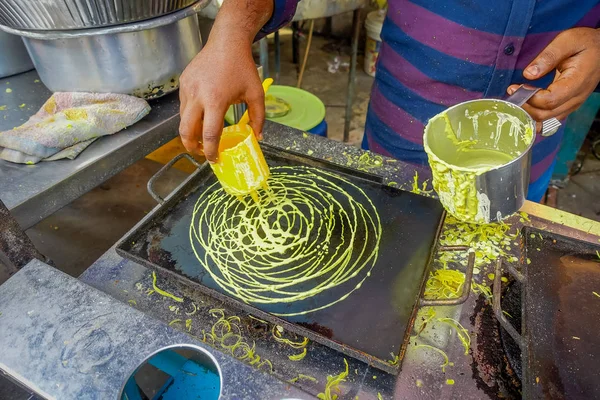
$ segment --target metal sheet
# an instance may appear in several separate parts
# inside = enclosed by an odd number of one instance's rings
[[[390,372],[397,373],[399,367],[390,365],[387,361],[393,358],[392,354],[403,357],[405,337],[412,326],[415,304],[421,288],[426,267],[441,221],[443,209],[437,201],[384,186],[377,181],[358,178],[369,176],[360,172],[297,156],[285,152],[265,151],[269,165],[309,165],[353,174],[344,176],[365,191],[380,213],[383,230],[377,263],[360,289],[341,302],[327,308],[302,316],[276,318],[268,312],[285,313],[292,305],[275,308],[254,304],[245,304],[226,295],[199,264],[190,244],[189,233],[192,210],[200,193],[217,180],[208,167],[201,170],[174,196],[154,213],[154,217],[117,245],[117,251],[122,255],[151,268],[168,272],[224,301],[232,302],[255,315],[279,324],[291,330]]]
[[[524,270],[526,285],[524,292],[524,309],[523,329],[527,346],[524,394],[527,399],[587,399],[600,398],[600,334],[600,255],[600,246],[592,245],[569,238],[532,229],[525,229],[526,255],[529,261]]]
[[[223,399],[260,399],[309,398],[304,392],[208,347],[131,307],[37,260],[30,263],[0,287],[0,303],[2,307],[0,319],[0,369],[24,386],[46,399],[116,399],[126,379],[149,355],[168,346],[186,344],[205,350],[213,356],[221,369]]]

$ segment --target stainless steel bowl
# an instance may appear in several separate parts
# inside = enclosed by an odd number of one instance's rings
[[[59,31],[37,32],[17,30],[4,27],[2,29],[23,36],[24,41],[42,81],[52,91],[67,91],[120,93],[131,94],[148,99],[160,97],[178,88],[180,75],[186,66],[201,49],[202,45],[196,13],[205,5],[207,1],[200,1],[194,5],[178,12],[143,22],[104,28],[69,31]]]
[[[13,35],[0,31],[0,78],[28,71],[34,68],[32,61],[23,43],[22,39],[18,36]]]
[[[0,0],[0,25],[17,29],[34,30],[61,30],[91,28],[101,27],[140,21],[165,15],[192,5],[197,0]]]

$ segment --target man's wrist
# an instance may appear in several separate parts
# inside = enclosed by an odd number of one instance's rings
[[[228,41],[240,41],[251,44],[258,33],[261,29],[269,20],[273,12],[273,0],[225,0],[218,14],[210,36],[212,38],[214,34],[220,36],[226,36]]]

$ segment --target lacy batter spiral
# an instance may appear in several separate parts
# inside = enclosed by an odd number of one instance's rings
[[[241,200],[224,192],[217,182],[201,194],[194,208],[190,229],[190,241],[198,261],[222,290],[229,295],[249,304],[274,306],[288,305],[286,309],[268,310],[276,315],[289,316],[307,314],[330,306],[343,300],[360,287],[367,278],[377,259],[382,227],[377,210],[365,192],[349,180],[337,174],[313,168],[312,167],[272,167],[268,190],[259,191],[260,201],[256,202],[249,197]]]

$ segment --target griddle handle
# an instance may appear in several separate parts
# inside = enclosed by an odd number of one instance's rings
[[[452,299],[425,299],[421,297],[419,300],[419,304],[421,307],[426,306],[453,306],[462,304],[467,300],[470,294],[473,273],[475,261],[475,253],[467,246],[444,246],[439,249],[440,252],[455,251],[469,251],[468,262],[465,274],[465,281],[463,286],[461,295],[459,297]]]
[[[501,282],[503,261],[502,257],[499,257],[495,268],[495,275],[493,285],[493,310],[496,317],[500,324],[520,347],[521,351],[525,351],[525,343],[524,339],[517,331],[503,313],[501,306],[502,286]],[[512,267],[513,266],[508,265],[508,269],[511,275],[513,275],[518,282],[523,282],[524,278],[522,274]]]
[[[153,186],[156,180],[163,176],[164,173],[168,170],[176,163],[183,158],[185,158],[198,168],[202,165],[196,161],[193,157],[186,153],[181,153],[175,157],[166,164],[154,175],[149,179],[147,186],[147,190],[154,200],[156,200],[159,204],[164,205],[165,199],[159,195],[154,191]]]

